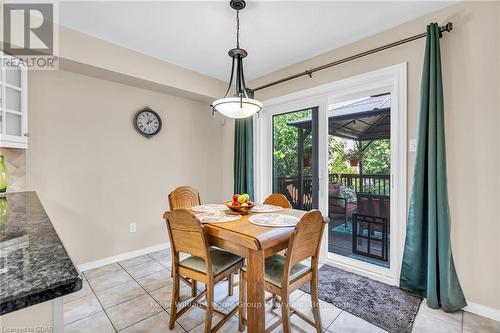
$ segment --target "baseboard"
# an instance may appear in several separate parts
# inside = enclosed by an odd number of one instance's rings
[[[475,303],[467,301],[468,305],[464,308],[464,312],[465,311],[479,315],[490,319],[495,320],[500,322],[500,309],[495,309],[490,307]]]
[[[80,271],[85,271],[91,269],[101,267],[110,264],[128,259],[147,254],[153,252],[169,248],[170,247],[169,243],[163,243],[157,245],[137,250],[109,257],[96,260],[78,265],[77,266]]]

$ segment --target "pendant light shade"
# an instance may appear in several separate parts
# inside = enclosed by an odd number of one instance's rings
[[[245,7],[245,1],[241,0],[232,0],[229,5],[236,10],[237,32],[237,39],[236,48],[230,50],[228,54],[232,59],[232,65],[230,78],[228,88],[224,97],[213,102],[212,104],[213,112],[219,112],[224,115],[231,118],[245,118],[253,115],[262,109],[263,104],[253,98],[253,92],[246,87],[243,69],[243,60],[248,54],[244,49],[239,48],[239,11]],[[233,89],[233,80],[235,80]]]
[[[213,108],[218,112],[228,117],[233,118],[245,118],[253,115],[258,112],[262,109],[263,104],[257,100],[248,98],[232,97],[227,97],[225,98],[219,99],[213,102]]]

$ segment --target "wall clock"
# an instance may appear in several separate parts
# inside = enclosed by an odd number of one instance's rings
[[[162,122],[160,116],[154,111],[150,107],[146,107],[136,112],[134,119],[134,125],[137,131],[145,137],[150,138],[155,135],[159,133],[162,127]]]

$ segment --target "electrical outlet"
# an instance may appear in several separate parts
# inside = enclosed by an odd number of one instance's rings
[[[130,223],[129,227],[129,231],[132,233],[135,233],[136,231],[136,223]]]
[[[409,142],[409,151],[412,152],[416,152],[417,150],[417,144],[416,139],[410,139]]]

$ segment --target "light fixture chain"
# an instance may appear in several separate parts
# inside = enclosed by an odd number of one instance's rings
[[[262,109],[262,103],[254,99],[250,90],[246,88],[246,86],[243,69],[243,60],[248,54],[244,49],[240,49],[240,33],[239,10],[245,8],[245,0],[230,0],[230,7],[236,10],[236,48],[229,50],[228,54],[232,59],[231,75],[226,93],[223,98],[214,101],[212,105],[211,104],[213,113],[218,112],[230,118],[244,118],[249,117],[258,112]],[[229,97],[232,89],[233,80],[234,78],[234,94]]]
[[[236,13],[236,22],[237,20],[236,29],[237,44],[237,48],[239,48],[239,10],[237,10]]]

